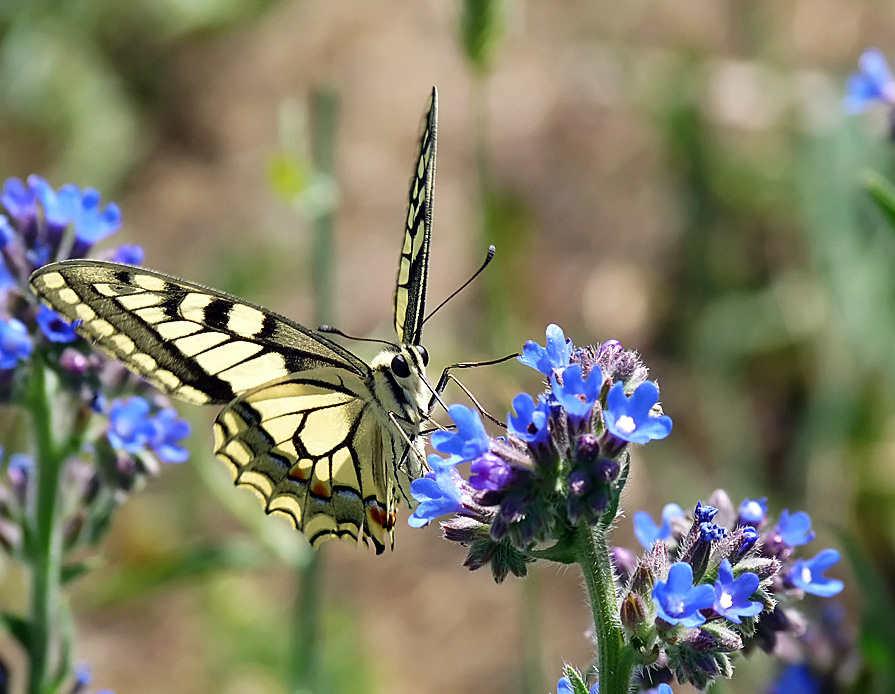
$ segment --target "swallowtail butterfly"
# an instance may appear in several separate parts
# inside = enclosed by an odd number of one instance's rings
[[[225,405],[215,421],[216,454],[230,467],[236,484],[250,487],[261,495],[266,512],[286,515],[314,546],[330,538],[372,543],[378,554],[391,545],[399,498],[410,501],[409,482],[425,473],[421,428],[435,402],[425,382],[426,350],[420,345],[425,306],[436,157],[437,92],[433,87],[412,180],[394,298],[394,322],[398,343],[385,349],[369,364],[323,335],[268,310],[225,293],[142,268],[95,260],[70,260],[49,264],[32,274],[31,287],[41,300],[75,324],[78,333],[170,396],[192,403]]]

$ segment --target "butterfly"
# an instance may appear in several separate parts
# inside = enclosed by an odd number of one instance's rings
[[[170,396],[192,403],[225,405],[214,425],[216,455],[231,468],[235,484],[249,487],[260,495],[266,512],[286,515],[315,547],[331,538],[373,544],[378,555],[391,546],[399,498],[411,504],[410,481],[426,473],[422,428],[437,400],[426,380],[427,351],[420,344],[425,310],[436,156],[437,90],[433,88],[421,135],[419,153],[410,185],[409,202],[394,295],[394,324],[398,342],[388,346],[368,364],[326,336],[261,307],[219,291],[142,268],[98,260],[81,259],[56,262],[38,269],[29,281],[39,299],[74,324],[77,333]]]

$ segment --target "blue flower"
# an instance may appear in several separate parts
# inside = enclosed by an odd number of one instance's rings
[[[141,246],[134,244],[124,244],[116,248],[112,258],[113,262],[121,263],[131,265],[141,265],[145,258],[145,251]]]
[[[693,586],[693,570],[689,563],[677,562],[670,567],[667,581],[657,581],[653,589],[652,597],[660,618],[672,625],[680,624],[688,629],[704,624],[706,618],[698,611],[711,607],[714,601],[715,591],[712,585],[704,584]]]
[[[559,384],[555,373],[550,377],[553,394],[572,420],[580,421],[590,416],[593,406],[597,401],[602,388],[603,378],[601,369],[595,365],[585,380],[582,375],[582,370],[580,364],[573,364],[562,371],[563,383]]]
[[[68,343],[72,342],[78,338],[73,325],[69,323],[59,314],[45,305],[41,305],[38,310],[36,316],[36,320],[44,335],[51,341],[55,343]]]
[[[90,666],[86,664],[79,664],[74,669],[74,676],[75,680],[73,692],[79,692],[89,685],[92,679],[92,671]]]
[[[4,320],[0,319],[0,369],[5,370],[12,369],[20,362],[28,360],[33,350],[32,342],[25,325],[15,318]]]
[[[821,688],[821,682],[812,673],[808,666],[801,664],[791,664],[785,668],[778,678],[773,682],[768,690],[768,694],[820,694]]]
[[[735,579],[733,573],[731,562],[725,556],[719,567],[718,578],[714,585],[715,596],[713,607],[718,614],[737,624],[741,623],[741,617],[751,617],[759,614],[763,610],[763,606],[760,602],[748,600],[758,588],[760,581],[758,575],[752,572],[745,572]]]
[[[644,694],[673,694],[673,691],[670,686],[666,683],[660,683],[657,688],[647,690],[642,693]]]
[[[156,433],[155,426],[150,415],[150,405],[146,400],[138,396],[134,396],[125,401],[119,400],[113,401],[109,414],[109,427],[107,434],[110,444],[117,450],[123,450],[129,453],[138,453],[144,450]]]
[[[487,452],[490,447],[490,442],[479,415],[463,405],[454,404],[449,406],[448,411],[456,426],[456,431],[438,431],[432,434],[431,439],[432,444],[436,450],[457,457],[456,462],[469,461]]]
[[[470,468],[471,475],[469,481],[470,486],[479,491],[498,491],[515,479],[513,468],[508,463],[498,456],[489,452],[475,459]]]
[[[633,443],[641,444],[667,437],[672,429],[672,419],[667,416],[651,416],[651,410],[658,401],[659,394],[658,389],[652,382],[648,381],[640,384],[630,396],[625,395],[623,383],[618,382],[613,385],[607,396],[607,407],[604,413],[604,421],[609,432],[619,439]]]
[[[523,347],[523,353],[518,359],[521,363],[531,367],[549,377],[557,370],[561,370],[568,366],[574,349],[571,340],[567,340],[562,329],[554,323],[546,328],[546,349],[533,341],[527,341]]]
[[[811,520],[808,514],[804,512],[797,512],[790,515],[788,509],[784,509],[781,513],[777,524],[777,528],[781,538],[786,545],[793,547],[809,543],[814,539],[815,533],[811,529]]]
[[[121,225],[121,215],[119,207],[114,203],[107,204],[104,208],[100,208],[100,194],[96,189],[86,188],[83,192],[73,184],[64,185],[57,193],[45,180],[37,176],[30,176],[29,184],[42,204],[48,226],[53,227],[57,233],[70,223],[74,225],[76,241],[74,252],[76,256],[92,245],[118,231]]]
[[[844,106],[849,113],[859,113],[865,111],[875,102],[891,104],[895,101],[895,81],[882,53],[876,49],[869,49],[862,54],[859,60],[859,72],[849,76],[846,85],[846,95],[844,99]]]
[[[14,228],[10,223],[7,217],[3,215],[0,215],[0,249],[4,248],[12,242],[16,233]]]
[[[669,539],[673,536],[670,524],[672,519],[684,516],[684,511],[679,505],[671,503],[665,506],[662,513],[663,524],[659,527],[647,512],[639,511],[634,514],[633,521],[635,535],[645,549],[649,550],[656,541]]]
[[[699,523],[710,523],[718,513],[719,509],[707,504],[703,504],[700,500],[696,505],[694,512],[694,520]]]
[[[767,515],[768,508],[767,497],[756,500],[745,498],[738,508],[739,516],[738,525],[748,525],[756,527],[764,521]]]
[[[9,178],[4,182],[0,198],[0,202],[6,210],[20,225],[24,226],[37,217],[37,200],[34,189],[26,186],[19,178]]]
[[[440,516],[456,512],[461,508],[462,492],[459,486],[461,479],[453,465],[460,461],[453,457],[446,459],[432,453],[427,459],[432,470],[423,477],[411,481],[411,496],[420,503],[407,521],[411,527],[421,527]]]
[[[521,393],[514,398],[513,407],[517,414],[508,413],[508,428],[511,433],[534,446],[545,444],[548,438],[548,423],[550,411],[549,406],[543,397],[539,396],[538,403],[536,407],[533,399],[528,393]]]
[[[826,549],[818,553],[812,560],[799,560],[795,562],[788,576],[793,585],[808,593],[823,597],[830,597],[837,594],[843,590],[845,584],[841,581],[823,576],[823,572],[841,560],[839,552],[833,549]]]
[[[189,436],[191,432],[191,426],[187,421],[178,417],[177,411],[173,408],[166,408],[161,410],[151,422],[152,428],[152,433],[149,438],[148,444],[161,460],[167,463],[178,463],[185,462],[189,456],[188,450],[177,443],[181,440]]]

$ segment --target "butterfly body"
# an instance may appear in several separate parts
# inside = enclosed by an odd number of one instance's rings
[[[410,502],[409,483],[426,472],[421,429],[432,408],[433,397],[426,381],[427,352],[419,344],[424,313],[434,174],[437,94],[433,91],[411,189],[394,301],[397,343],[386,348],[369,364],[321,334],[264,308],[225,293],[142,268],[95,260],[68,260],[44,266],[33,274],[30,285],[41,300],[74,324],[79,334],[172,397],[198,404],[225,405],[215,421],[216,454],[230,467],[236,484],[248,486],[261,496],[267,512],[286,515],[314,546],[330,537],[372,543],[378,554],[391,544],[399,499]]]

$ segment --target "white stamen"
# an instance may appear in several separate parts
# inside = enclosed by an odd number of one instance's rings
[[[636,429],[636,424],[632,417],[626,415],[617,419],[616,423],[616,427],[622,434],[629,434]]]
[[[806,566],[801,569],[801,577],[802,581],[806,584],[810,584],[812,581],[812,574],[810,569]]]
[[[719,604],[722,609],[729,609],[733,605],[733,601],[732,597],[728,592],[723,592],[719,599]]]

